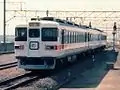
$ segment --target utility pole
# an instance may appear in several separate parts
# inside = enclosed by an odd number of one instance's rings
[[[48,17],[49,13],[48,9],[46,12],[46,16]]]
[[[116,23],[117,22],[114,22],[113,31],[112,35],[113,33],[113,49],[115,52],[115,36],[117,28]]]
[[[6,0],[4,0],[4,11],[3,9],[4,13],[3,17],[4,15],[3,26],[3,31],[4,29],[3,34],[3,39],[4,47],[4,51],[6,51]]]
[[[92,28],[91,22],[89,22],[89,27]]]

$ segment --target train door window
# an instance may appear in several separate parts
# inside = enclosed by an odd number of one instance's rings
[[[21,27],[17,28],[16,26],[15,33],[15,41],[27,41],[27,29],[28,28],[24,27],[19,28]]]
[[[72,43],[72,32],[70,32],[70,43]]]
[[[106,40],[106,36],[104,34],[104,40]]]
[[[61,40],[61,44],[64,44],[64,31],[63,29],[61,33],[62,39]]]
[[[91,41],[91,35],[92,34],[88,33],[88,41]]]
[[[29,29],[29,37],[32,38],[36,38],[40,37],[40,29]]]
[[[66,31],[66,45],[68,42],[68,31]]]
[[[107,36],[104,36],[104,40],[108,39],[107,38]]]
[[[86,31],[85,33],[85,42],[89,41],[88,40],[88,36],[86,35],[88,35]]]
[[[87,33],[88,35],[87,34],[88,38],[87,36],[89,42],[90,40],[89,33]]]
[[[66,35],[67,37],[67,34],[65,30],[63,30],[64,32],[64,44],[65,44],[67,40],[65,39],[67,39]]]
[[[40,40],[45,41],[57,41],[58,35],[58,29],[56,28],[42,28],[41,32],[42,31],[41,33],[42,39]]]

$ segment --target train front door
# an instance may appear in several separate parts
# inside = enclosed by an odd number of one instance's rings
[[[31,57],[39,57],[40,53],[40,39],[41,41],[40,36],[40,29],[38,28],[39,29],[35,28],[29,28],[28,33],[28,56]]]

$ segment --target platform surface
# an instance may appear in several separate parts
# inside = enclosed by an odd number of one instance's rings
[[[75,80],[71,82],[59,89],[60,90],[120,90],[120,67],[119,69],[120,65],[120,50],[118,50],[115,52],[110,50],[110,52],[108,49],[107,53],[99,55],[95,58],[95,60],[99,60],[97,61],[99,62],[95,64],[95,68],[88,70],[87,71],[82,73],[82,76],[84,76],[84,78],[80,76],[81,77],[79,77]],[[114,64],[114,68],[109,70],[108,71],[107,64],[108,63],[112,63]],[[99,61],[102,60],[103,60],[103,63],[100,63]]]
[[[4,54],[0,55],[0,65],[3,64],[5,64],[17,61],[15,58],[14,52],[13,54]]]
[[[114,65],[114,69],[111,69],[106,75],[98,86],[95,90],[120,90],[120,50],[117,57],[117,60]]]

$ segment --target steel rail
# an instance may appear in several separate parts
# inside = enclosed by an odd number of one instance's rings
[[[17,66],[17,62],[11,62],[13,63],[1,64],[0,66],[0,70],[1,70],[13,67]]]
[[[0,90],[9,90],[14,89],[21,86],[33,81],[37,79],[38,78],[40,77],[38,76],[36,76],[31,73],[32,72],[27,72],[27,73],[20,75],[17,76],[9,79],[4,80],[0,82]]]

